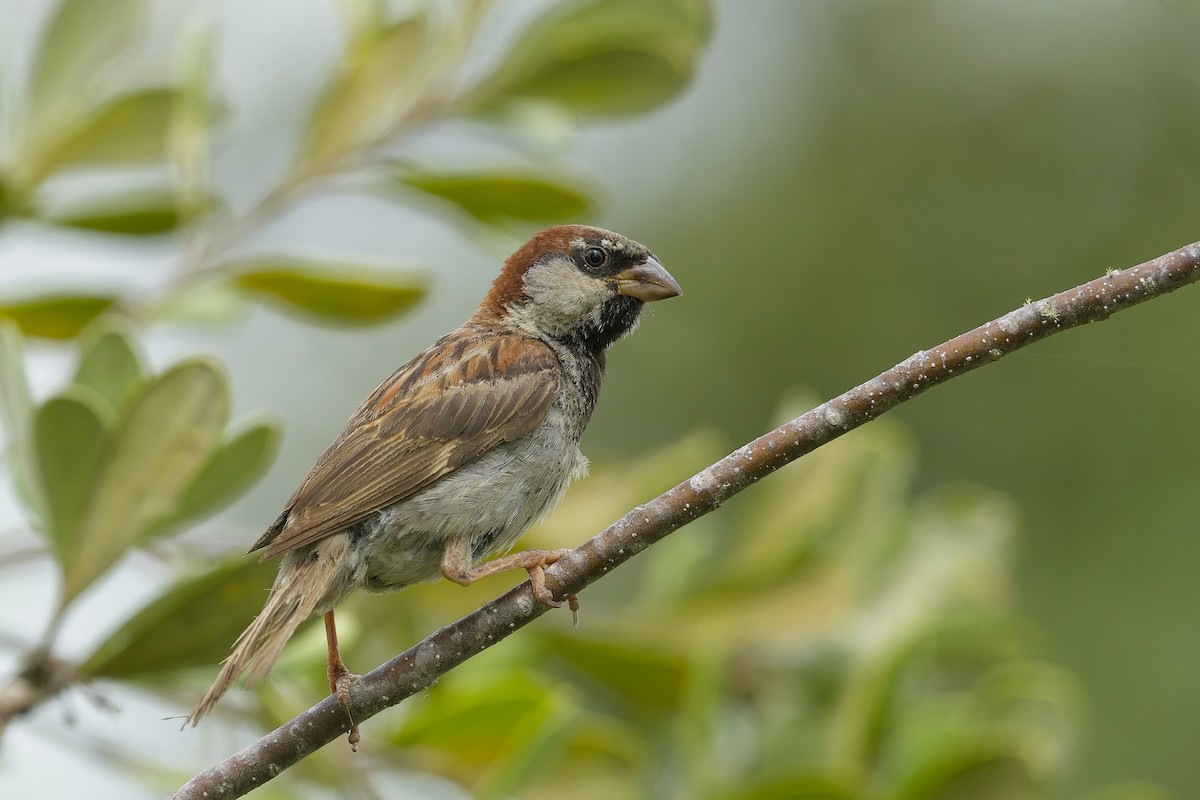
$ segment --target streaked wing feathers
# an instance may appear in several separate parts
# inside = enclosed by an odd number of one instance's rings
[[[287,509],[251,550],[266,547],[265,559],[306,545],[337,532],[417,492],[498,445],[527,435],[544,419],[557,392],[560,369],[553,351],[541,342],[516,335],[473,337],[463,330],[446,337],[392,375],[358,409],[343,432],[318,460],[287,504]]]

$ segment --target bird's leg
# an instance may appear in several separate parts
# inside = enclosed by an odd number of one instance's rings
[[[350,686],[359,678],[345,667],[339,652],[334,613],[332,609],[324,614],[324,619],[328,651],[327,674],[331,693],[336,696],[349,721],[348,741],[353,751],[357,751],[360,735],[358,726],[351,713],[351,701]]]
[[[556,600],[545,583],[544,568],[570,553],[569,549],[544,550],[532,549],[511,554],[474,566],[469,538],[460,535],[448,541],[444,549],[441,565],[442,574],[451,581],[466,586],[478,580],[501,572],[519,569],[525,570],[529,576],[534,597],[540,602],[552,607],[562,606],[562,601]],[[572,611],[573,620],[577,626],[579,602],[575,594],[567,596],[568,605]]]

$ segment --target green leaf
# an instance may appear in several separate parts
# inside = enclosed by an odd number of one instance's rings
[[[34,147],[44,137],[54,138],[59,129],[72,126],[89,108],[87,98],[94,96],[94,89],[103,78],[107,69],[136,34],[144,13],[145,0],[61,0],[38,46],[32,69],[27,107],[30,115],[29,138]]]
[[[536,674],[512,668],[493,675],[474,674],[447,684],[415,705],[405,718],[403,726],[392,735],[391,744],[401,748],[417,746],[439,748],[452,753],[459,769],[479,769],[495,762],[505,750],[510,749],[509,738],[514,735],[518,721],[531,717],[545,717],[551,698],[555,706],[571,705],[569,699],[561,696],[549,698],[546,685]]]
[[[292,311],[297,311],[325,322],[347,325],[369,325],[386,321],[412,308],[427,292],[424,280],[409,273],[351,264],[342,265],[292,257],[267,257],[232,265],[234,284],[255,296]]]
[[[78,538],[78,530],[84,508],[93,488],[99,463],[107,438],[107,424],[112,416],[99,396],[83,387],[74,386],[49,400],[36,411],[35,434],[39,482],[47,507],[46,530],[61,564],[65,564],[70,560],[69,549]]]
[[[473,217],[487,223],[511,219],[538,222],[550,222],[582,216],[592,205],[586,195],[572,188],[537,176],[498,172],[493,173],[423,174],[397,175],[395,179],[406,185],[451,202]]]
[[[712,26],[708,0],[589,0],[556,6],[527,30],[506,60],[471,96],[470,102],[483,109],[513,97],[553,101],[584,115],[621,116],[643,112],[666,102],[689,83]]]
[[[544,773],[544,765],[555,761],[562,752],[577,723],[583,715],[580,708],[580,702],[567,691],[561,690],[556,692],[547,692],[539,708],[512,721],[504,747],[478,786],[478,793],[481,798],[509,798],[519,795],[522,787],[532,778]]]
[[[1124,784],[1107,788],[1086,796],[1085,800],[1173,800],[1177,796],[1158,786],[1139,782]]]
[[[145,678],[173,670],[215,665],[227,656],[237,637],[260,609],[277,567],[274,562],[261,563],[255,558],[240,557],[208,572],[182,580],[140,610],[102,641],[78,669],[79,676],[86,678]]]
[[[422,12],[387,26],[364,25],[348,48],[338,73],[325,88],[315,106],[306,131],[301,164],[316,171],[325,169],[352,150],[373,144],[394,129],[411,109],[427,76],[428,70],[426,63],[430,40],[428,21]]]
[[[678,710],[687,683],[685,679],[688,670],[687,653],[667,647],[651,648],[644,642],[621,644],[615,640],[546,634],[543,641],[559,658],[628,702],[628,711],[635,713],[637,719],[659,721]]]
[[[0,227],[2,227],[4,222],[8,216],[14,212],[14,209],[10,208],[10,203],[8,181],[2,176],[0,176]],[[0,75],[1,80],[3,75]]]
[[[20,329],[11,321],[0,318],[0,410],[4,415],[5,425],[9,432],[10,439],[19,436],[22,430],[29,430],[28,423],[32,410],[32,399],[24,371],[24,350]]]
[[[175,511],[182,496],[216,446],[228,416],[228,399],[224,378],[215,366],[204,360],[190,360],[177,365],[147,386],[132,402],[109,438],[76,541],[65,543],[63,602],[69,601],[111,567],[130,547],[140,543],[152,525]]]
[[[0,305],[0,318],[7,318],[16,324],[25,335],[56,339],[73,339],[98,316],[114,304],[116,298],[107,295],[47,294],[15,302]]]
[[[192,281],[161,298],[153,310],[153,320],[209,326],[226,325],[244,316],[250,306],[243,292],[222,276]]]
[[[55,166],[138,164],[161,160],[166,156],[168,132],[176,102],[177,90],[169,88],[154,88],[118,96],[98,109],[52,151],[46,158]]]
[[[169,232],[178,228],[181,223],[178,207],[178,199],[174,192],[165,188],[159,188],[124,193],[119,195],[90,200],[79,207],[55,213],[46,220],[58,225],[109,233],[132,235],[155,235]]]
[[[182,495],[173,514],[161,522],[147,537],[156,537],[187,522],[195,520],[212,513],[234,501],[258,481],[274,462],[282,436],[282,426],[276,419],[270,419],[247,426],[215,451]]]
[[[7,439],[14,480],[18,494],[40,520],[45,521],[47,514],[37,475],[36,453],[33,438],[33,404],[24,369],[23,344],[20,331],[14,323],[0,316],[0,416],[8,433]]]
[[[1032,800],[1045,796],[1045,782],[1036,777],[1034,766],[1022,757],[1015,746],[988,742],[966,742],[958,741],[947,745],[940,758],[927,765],[923,771],[897,788],[894,796],[900,800]]]
[[[544,153],[554,153],[566,151],[578,139],[582,122],[579,115],[557,103],[546,100],[511,97],[472,110],[474,119],[497,127],[502,134],[513,138],[525,148]]]
[[[777,800],[782,797],[791,800],[864,800],[865,796],[856,791],[849,781],[830,775],[810,774],[783,778],[777,777],[761,778],[727,793],[721,792],[711,796],[710,800]]]
[[[99,329],[91,332],[88,341],[83,345],[81,357],[74,378],[74,383],[91,389],[105,402],[110,412],[116,412],[120,408],[125,397],[141,383],[143,378],[141,360],[133,344],[131,332],[128,327],[113,320],[104,320]]]

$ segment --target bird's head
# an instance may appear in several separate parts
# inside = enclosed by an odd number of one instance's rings
[[[537,234],[509,257],[482,305],[507,323],[536,336],[574,342],[597,354],[636,327],[644,303],[681,295],[680,287],[647,247],[619,234],[596,227],[569,225],[551,228]]]

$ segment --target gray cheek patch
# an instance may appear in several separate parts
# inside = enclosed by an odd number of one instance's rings
[[[509,309],[510,319],[519,327],[534,333],[542,332],[557,335],[576,327],[580,320],[597,321],[603,304],[613,296],[609,283],[581,272],[569,258],[560,256],[537,263],[527,271],[521,287],[530,302]]]

